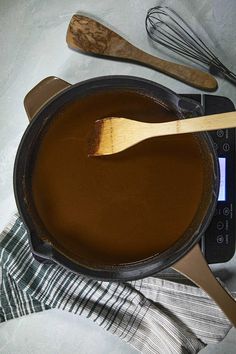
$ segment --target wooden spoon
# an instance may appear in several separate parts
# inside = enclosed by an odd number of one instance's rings
[[[126,149],[144,140],[155,137],[162,136],[207,131],[236,127],[236,112],[231,112],[225,113],[173,121],[162,123],[147,123],[124,118],[110,117],[95,121],[95,128],[89,142],[89,150],[88,152],[89,156],[94,156],[114,154]]]
[[[74,49],[78,49],[84,52],[105,56],[110,56],[114,58],[119,58],[126,59],[138,62],[153,68],[188,84],[203,90],[212,91],[216,90],[218,85],[216,79],[210,74],[197,69],[167,61],[151,55],[134,46],[119,35],[95,20],[81,15],[73,15],[68,28],[66,40],[70,48]]]

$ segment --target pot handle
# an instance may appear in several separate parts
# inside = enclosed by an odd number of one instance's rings
[[[207,292],[210,297],[216,302],[234,326],[236,328],[236,302],[233,298],[228,292],[217,280],[208,265],[200,249],[200,246],[197,244],[182,258],[176,263],[171,267],[180,273],[184,275]]]
[[[63,90],[72,85],[67,82],[54,76],[51,76],[46,78],[41,81],[25,96],[24,101],[24,106],[28,117],[30,121],[31,121],[36,114],[41,108],[48,101],[54,96]]]

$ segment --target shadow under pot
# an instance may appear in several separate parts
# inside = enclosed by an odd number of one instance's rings
[[[88,140],[96,119],[108,116],[118,116],[149,122],[162,122],[202,115],[202,108],[198,103],[181,97],[165,87],[144,79],[127,76],[108,76],[92,79],[73,85],[54,77],[50,77],[40,82],[25,98],[25,108],[31,121],[22,138],[16,157],[14,175],[14,190],[19,211],[27,228],[33,253],[41,258],[54,261],[73,271],[100,280],[124,281],[146,277],[171,266],[191,279],[207,291],[223,309],[232,322],[236,324],[236,315],[232,315],[232,306],[236,307],[234,300],[219,284],[210,270],[201,253],[198,242],[212,219],[217,201],[219,182],[219,172],[218,161],[210,136],[206,133],[189,134],[149,139],[119,154],[92,158],[87,156]]]

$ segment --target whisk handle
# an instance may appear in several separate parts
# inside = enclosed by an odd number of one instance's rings
[[[151,55],[135,47],[136,50],[132,51],[132,58],[162,72],[179,80],[194,87],[201,89],[201,90],[214,91],[217,89],[218,85],[216,79],[210,74],[206,72],[193,68],[180,64],[178,64],[161,59]]]

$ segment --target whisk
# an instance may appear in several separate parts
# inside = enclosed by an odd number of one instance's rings
[[[150,9],[147,14],[145,22],[147,33],[152,40],[162,45],[178,54],[182,55],[185,57],[191,58],[208,66],[211,74],[222,74],[223,76],[236,84],[236,75],[223,64],[203,41],[183,19],[173,10],[168,7],[157,6]]]

